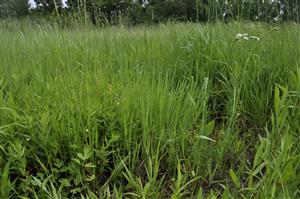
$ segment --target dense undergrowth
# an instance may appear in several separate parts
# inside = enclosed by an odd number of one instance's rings
[[[29,24],[0,29],[0,198],[203,198],[300,198],[300,151],[299,147],[300,95],[300,25],[286,24],[276,27],[263,24],[231,24],[207,25],[187,24],[174,24],[135,28],[115,27],[102,29],[78,28],[63,30],[45,25],[39,26]],[[236,38],[237,33],[248,33],[244,37]],[[250,34],[260,39],[251,39]]]

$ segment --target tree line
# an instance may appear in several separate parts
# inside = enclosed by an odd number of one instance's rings
[[[43,16],[53,16],[56,18],[74,17],[76,19],[84,19],[85,22],[90,22],[95,25],[125,23],[133,24],[148,23],[155,23],[173,20],[175,21],[212,22],[218,20],[229,21],[233,20],[237,21],[240,20],[263,21],[267,22],[278,21],[294,21],[298,22],[300,18],[300,2],[297,0],[67,0],[68,7],[63,7],[61,0],[34,0],[36,7],[35,9],[29,9],[28,4],[28,0],[0,0],[0,18],[14,17]]]

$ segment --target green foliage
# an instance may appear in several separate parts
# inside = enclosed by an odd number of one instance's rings
[[[244,24],[236,23],[207,25],[177,24],[130,28],[117,26],[100,29],[78,25],[66,30],[48,23],[35,24],[30,21],[5,21],[1,23],[0,52],[0,198],[196,198],[299,198],[299,166],[300,74],[299,65],[300,50],[299,29],[298,25],[284,24],[275,28],[269,25],[248,23]],[[246,33],[257,36],[260,40],[248,38],[236,38],[236,33]]]
[[[16,17],[21,17],[25,16],[29,13],[28,9],[27,0],[0,0],[0,20],[1,18]]]
[[[280,0],[282,1],[259,0],[255,1],[251,0],[219,0],[221,1],[212,0],[136,0],[68,0],[67,4],[69,8],[62,8],[61,0],[35,0],[38,7],[34,10],[28,10],[27,0],[0,0],[0,18],[16,16],[37,16],[46,18],[53,15],[57,20],[62,21],[66,18],[72,18],[85,24],[90,23],[99,26],[110,24],[125,24],[134,25],[142,23],[148,23],[148,24],[161,22],[174,21],[212,22],[221,21],[255,21],[274,22],[278,23],[284,21],[290,21],[299,22],[300,16],[300,3],[295,0]]]

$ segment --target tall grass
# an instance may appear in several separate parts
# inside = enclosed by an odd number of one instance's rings
[[[287,24],[277,27],[261,24],[218,24],[212,25],[174,24],[135,28],[113,27],[103,29],[79,28],[64,30],[52,26],[27,24],[22,22],[9,29],[7,25],[0,30],[0,187],[0,198],[192,198],[300,198],[299,181],[299,131],[300,53],[299,26]],[[253,40],[235,39],[236,33],[246,33],[260,37],[259,41]]]

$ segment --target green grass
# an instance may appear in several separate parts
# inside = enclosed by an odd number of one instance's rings
[[[300,123],[300,25],[286,24],[275,27],[264,24],[216,24],[212,25],[180,24],[130,28],[120,27],[97,29],[81,27],[63,30],[45,24],[40,26],[22,22],[9,24],[2,22],[0,44],[0,198],[173,198],[300,198]],[[246,33],[259,37],[260,40],[235,40],[236,33]]]

